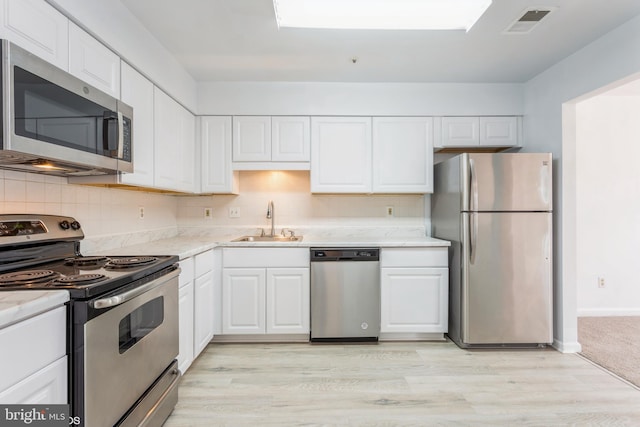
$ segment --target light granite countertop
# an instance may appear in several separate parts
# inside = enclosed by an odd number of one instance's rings
[[[178,255],[181,260],[216,247],[347,247],[447,247],[451,245],[449,241],[423,236],[371,235],[349,232],[334,231],[321,234],[303,234],[302,241],[288,242],[236,242],[232,240],[253,232],[238,232],[231,235],[227,233],[221,234],[203,232],[199,233],[193,232],[170,238],[157,240],[146,243],[120,247],[113,249],[99,251],[92,254],[113,255]],[[83,255],[93,255],[87,253]]]
[[[4,291],[0,292],[0,329],[62,305],[69,300],[69,292],[62,290],[43,291],[29,290],[23,291]]]

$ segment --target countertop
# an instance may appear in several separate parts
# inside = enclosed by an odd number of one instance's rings
[[[101,251],[95,254],[112,255],[178,255],[181,260],[216,247],[301,247],[305,248],[316,247],[416,247],[424,248],[431,247],[447,247],[451,245],[449,241],[423,236],[402,237],[398,236],[372,236],[356,235],[347,233],[341,234],[332,234],[320,235],[303,235],[302,241],[290,242],[233,242],[233,240],[245,234],[217,236],[213,235],[187,236],[180,236],[108,250]]]
[[[69,300],[69,292],[62,290],[43,291],[29,290],[24,291],[4,291],[0,292],[0,329],[62,305]]]

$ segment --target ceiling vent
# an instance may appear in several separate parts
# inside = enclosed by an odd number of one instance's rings
[[[557,8],[553,7],[539,7],[537,8],[533,8],[525,9],[519,18],[510,24],[503,32],[503,34],[529,34],[540,22],[540,21]]]

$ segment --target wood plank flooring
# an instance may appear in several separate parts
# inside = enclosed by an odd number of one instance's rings
[[[562,354],[551,349],[537,350],[462,350],[450,342],[406,342],[367,344],[210,344],[182,379],[179,402],[164,427],[191,426],[459,426],[640,426],[640,391],[574,354]]]

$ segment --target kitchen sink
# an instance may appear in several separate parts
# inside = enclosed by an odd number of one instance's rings
[[[285,236],[278,235],[274,236],[243,236],[236,239],[232,240],[232,242],[291,242],[298,242],[302,240],[303,236]]]

